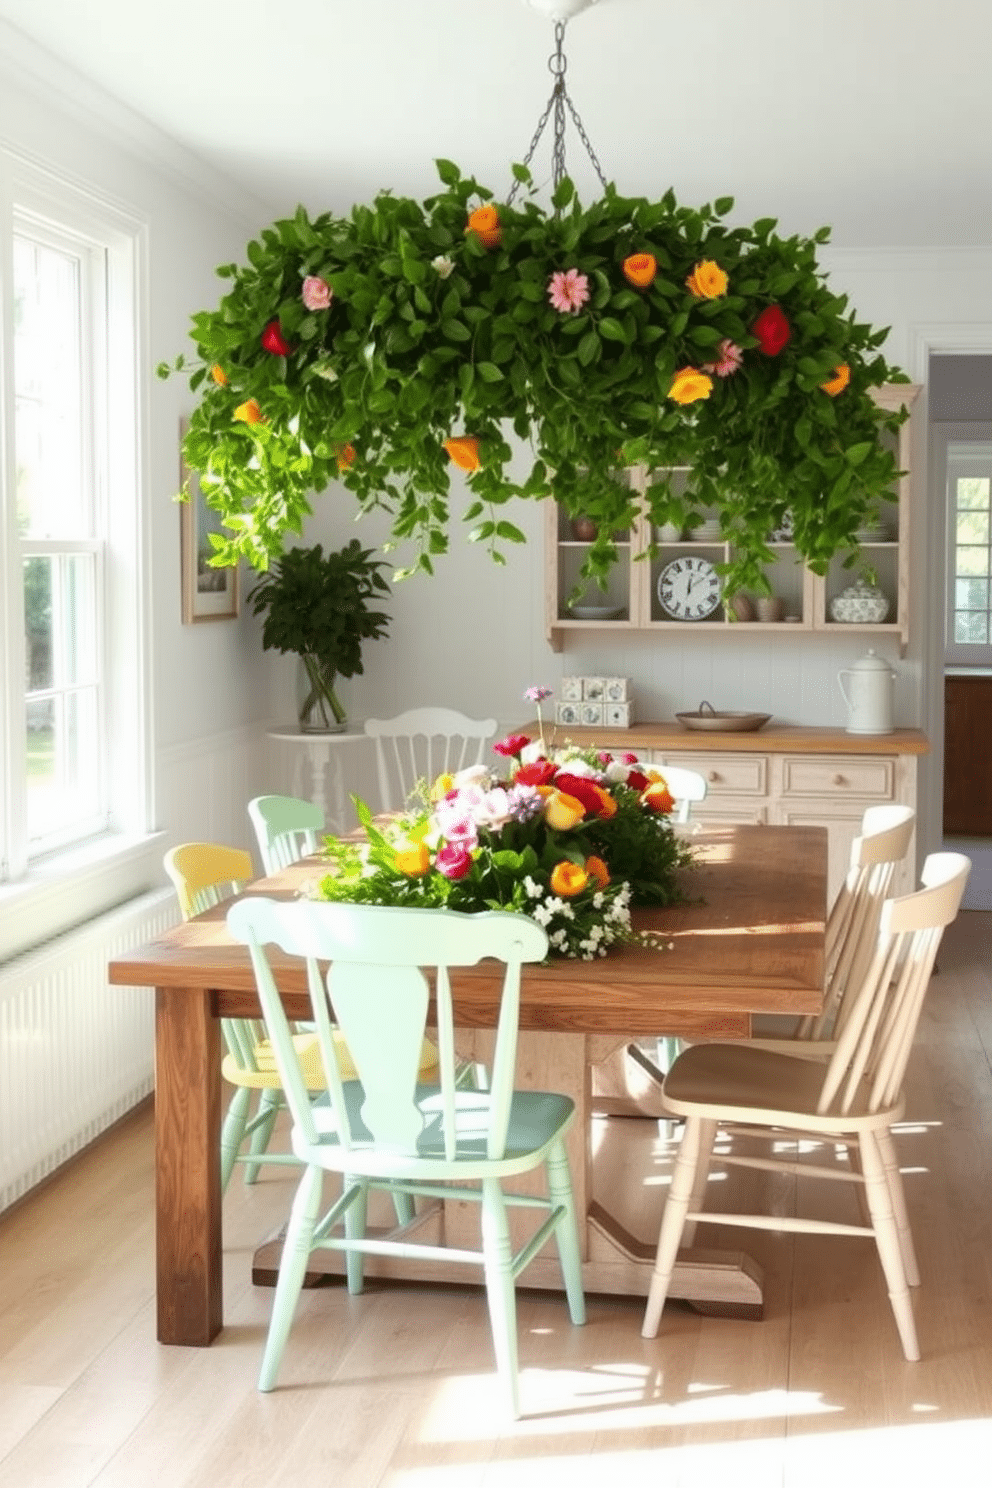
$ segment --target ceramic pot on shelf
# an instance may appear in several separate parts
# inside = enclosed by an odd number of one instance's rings
[[[594,542],[598,532],[597,524],[592,518],[581,516],[572,519],[571,525],[574,538],[579,541],[586,542]]]
[[[889,599],[877,585],[862,578],[846,588],[830,602],[830,614],[832,619],[838,622],[857,624],[878,624],[885,621],[890,608]]]
[[[872,649],[863,657],[838,673],[837,680],[848,709],[847,732],[857,734],[882,734],[893,732],[893,698],[896,675],[892,667]]]

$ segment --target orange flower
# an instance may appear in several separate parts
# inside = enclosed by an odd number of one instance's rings
[[[655,257],[648,253],[640,253],[628,257],[623,261],[622,270],[628,281],[637,288],[647,288],[653,281],[657,272],[657,263]]]
[[[426,875],[430,869],[431,864],[430,853],[425,843],[421,842],[409,850],[396,851],[395,864],[398,871],[409,877],[420,877]]]
[[[228,379],[221,365],[214,363],[210,370],[210,375],[214,382],[219,386],[226,386],[228,383]]]
[[[834,370],[834,377],[820,384],[821,389],[834,398],[850,384],[850,369],[848,364],[838,364]]]
[[[662,778],[651,783],[641,794],[640,800],[642,805],[648,809],[659,814],[667,814],[674,810],[676,802],[669,792],[667,784]]]
[[[485,205],[475,209],[468,217],[465,231],[475,233],[484,247],[488,249],[499,247],[502,237],[497,210],[493,205]]]
[[[667,396],[677,403],[685,405],[709,397],[713,386],[712,378],[693,367],[685,367],[676,372]]]
[[[575,897],[585,888],[590,878],[586,869],[568,860],[563,860],[556,865],[550,876],[550,886],[554,893],[565,898]]]
[[[252,398],[236,407],[232,416],[235,420],[244,422],[250,425],[254,425],[265,421],[260,406],[256,399]]]
[[[349,443],[346,443],[338,448],[336,455],[336,461],[338,470],[343,471],[350,467],[354,462],[356,458],[356,451],[354,446]]]
[[[609,820],[618,812],[617,802],[611,793],[595,785],[596,794],[599,799],[597,815],[602,820]]]
[[[454,465],[466,471],[471,472],[479,469],[481,465],[479,454],[479,439],[470,435],[451,438],[443,442],[443,447]]]
[[[544,815],[546,823],[555,830],[570,830],[582,820],[586,813],[585,808],[578,799],[561,791],[553,789],[546,801]]]
[[[715,261],[705,260],[696,264],[692,272],[685,281],[686,286],[695,297],[707,299],[717,298],[725,294],[728,286],[728,275]]]
[[[587,876],[595,881],[600,889],[606,888],[610,882],[610,876],[605,863],[599,857],[589,856],[584,865]]]

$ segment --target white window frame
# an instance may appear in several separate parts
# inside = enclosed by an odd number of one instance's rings
[[[0,146],[0,625],[0,960],[148,886],[149,836],[155,813],[152,793],[149,601],[146,506],[148,486],[141,434],[148,398],[146,307],[147,226],[142,219],[118,203]],[[57,238],[96,246],[105,256],[105,373],[95,380],[93,413],[100,433],[97,488],[103,593],[101,627],[105,798],[100,821],[85,840],[57,845],[40,857],[29,857],[24,807],[25,737],[24,687],[25,651],[21,566],[25,543],[17,533],[14,494],[13,312],[6,286],[12,285],[12,243],[15,226],[28,235],[49,225]]]
[[[963,643],[954,641],[954,578],[956,535],[954,524],[954,505],[951,500],[952,452],[953,446],[974,445],[987,473],[992,477],[992,424],[968,423],[940,425],[942,453],[942,489],[944,504],[945,540],[944,652],[945,664],[955,666],[992,667],[992,632],[988,643]],[[992,568],[992,533],[990,533],[990,568]],[[988,451],[987,457],[981,454],[981,447]]]

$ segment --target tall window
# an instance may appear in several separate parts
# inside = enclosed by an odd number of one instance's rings
[[[0,513],[0,588],[0,884],[24,881],[35,864],[100,838],[143,828],[147,777],[142,760],[144,682],[138,449],[137,280],[140,228],[112,207],[0,153],[0,260],[3,282],[0,358]]]
[[[950,441],[947,447],[948,566],[946,652],[949,659],[966,663],[987,664],[992,652],[992,441]]]

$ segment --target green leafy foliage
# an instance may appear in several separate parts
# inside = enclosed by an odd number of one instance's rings
[[[249,594],[254,616],[265,615],[262,631],[263,647],[314,659],[330,673],[350,677],[363,672],[361,653],[363,640],[385,637],[390,617],[384,612],[370,608],[370,601],[389,590],[381,571],[385,565],[372,557],[372,549],[363,549],[356,538],[340,550],[324,554],[321,546],[289,548],[262,577]]]
[[[888,437],[906,414],[879,409],[871,390],[906,378],[878,352],[886,333],[859,322],[816,265],[816,250],[828,235],[779,237],[773,218],[731,227],[729,197],[697,210],[678,205],[671,190],[658,202],[620,196],[612,185],[587,209],[564,181],[549,214],[533,199],[498,207],[501,241],[490,248],[465,227],[469,211],[494,195],[448,160],[437,162],[443,190],[421,203],[385,192],[347,216],[296,214],[267,228],[246,248],[247,263],[218,269],[228,288],[216,309],[192,316],[196,359],[161,365],[160,374],[183,370],[199,399],[183,446],[227,532],[214,538],[218,565],[244,558],[263,572],[310,513],[315,493],[346,488],[361,510],[384,509],[392,518],[391,545],[412,542],[417,554],[407,569],[428,572],[448,544],[450,467],[442,443],[457,433],[477,437],[481,467],[466,477],[473,494],[469,534],[501,558],[501,545],[520,535],[498,512],[513,498],[559,500],[570,515],[591,515],[604,534],[630,526],[638,498],[615,477],[617,466],[641,464],[651,472],[647,511],[653,522],[682,521],[701,507],[717,510],[737,553],[726,591],[759,581],[770,533],[791,510],[797,550],[820,573],[892,489],[897,473]],[[713,379],[709,397],[683,405],[669,398],[675,372],[708,363],[726,339],[744,353],[739,371]],[[589,298],[576,312],[560,312],[548,301],[549,276],[572,267],[587,278]],[[771,305],[785,313],[792,336],[776,355],[763,350],[754,322]],[[685,282],[700,262],[714,262],[727,276],[726,292],[709,299],[692,294]],[[627,283],[622,263],[633,254],[652,254],[658,273],[645,289]],[[617,556],[606,540],[590,549],[585,573],[602,579]],[[319,278],[333,293],[326,308],[308,309],[300,292],[306,278]],[[510,430],[532,450],[529,472],[511,477]],[[265,350],[260,337],[274,320],[290,348],[288,356]],[[689,493],[674,496],[665,473],[675,466],[692,470]],[[850,384],[835,398],[821,389],[842,362],[850,369]],[[251,399],[258,404],[259,422],[235,415]],[[357,451],[351,465],[339,461],[345,445]]]

